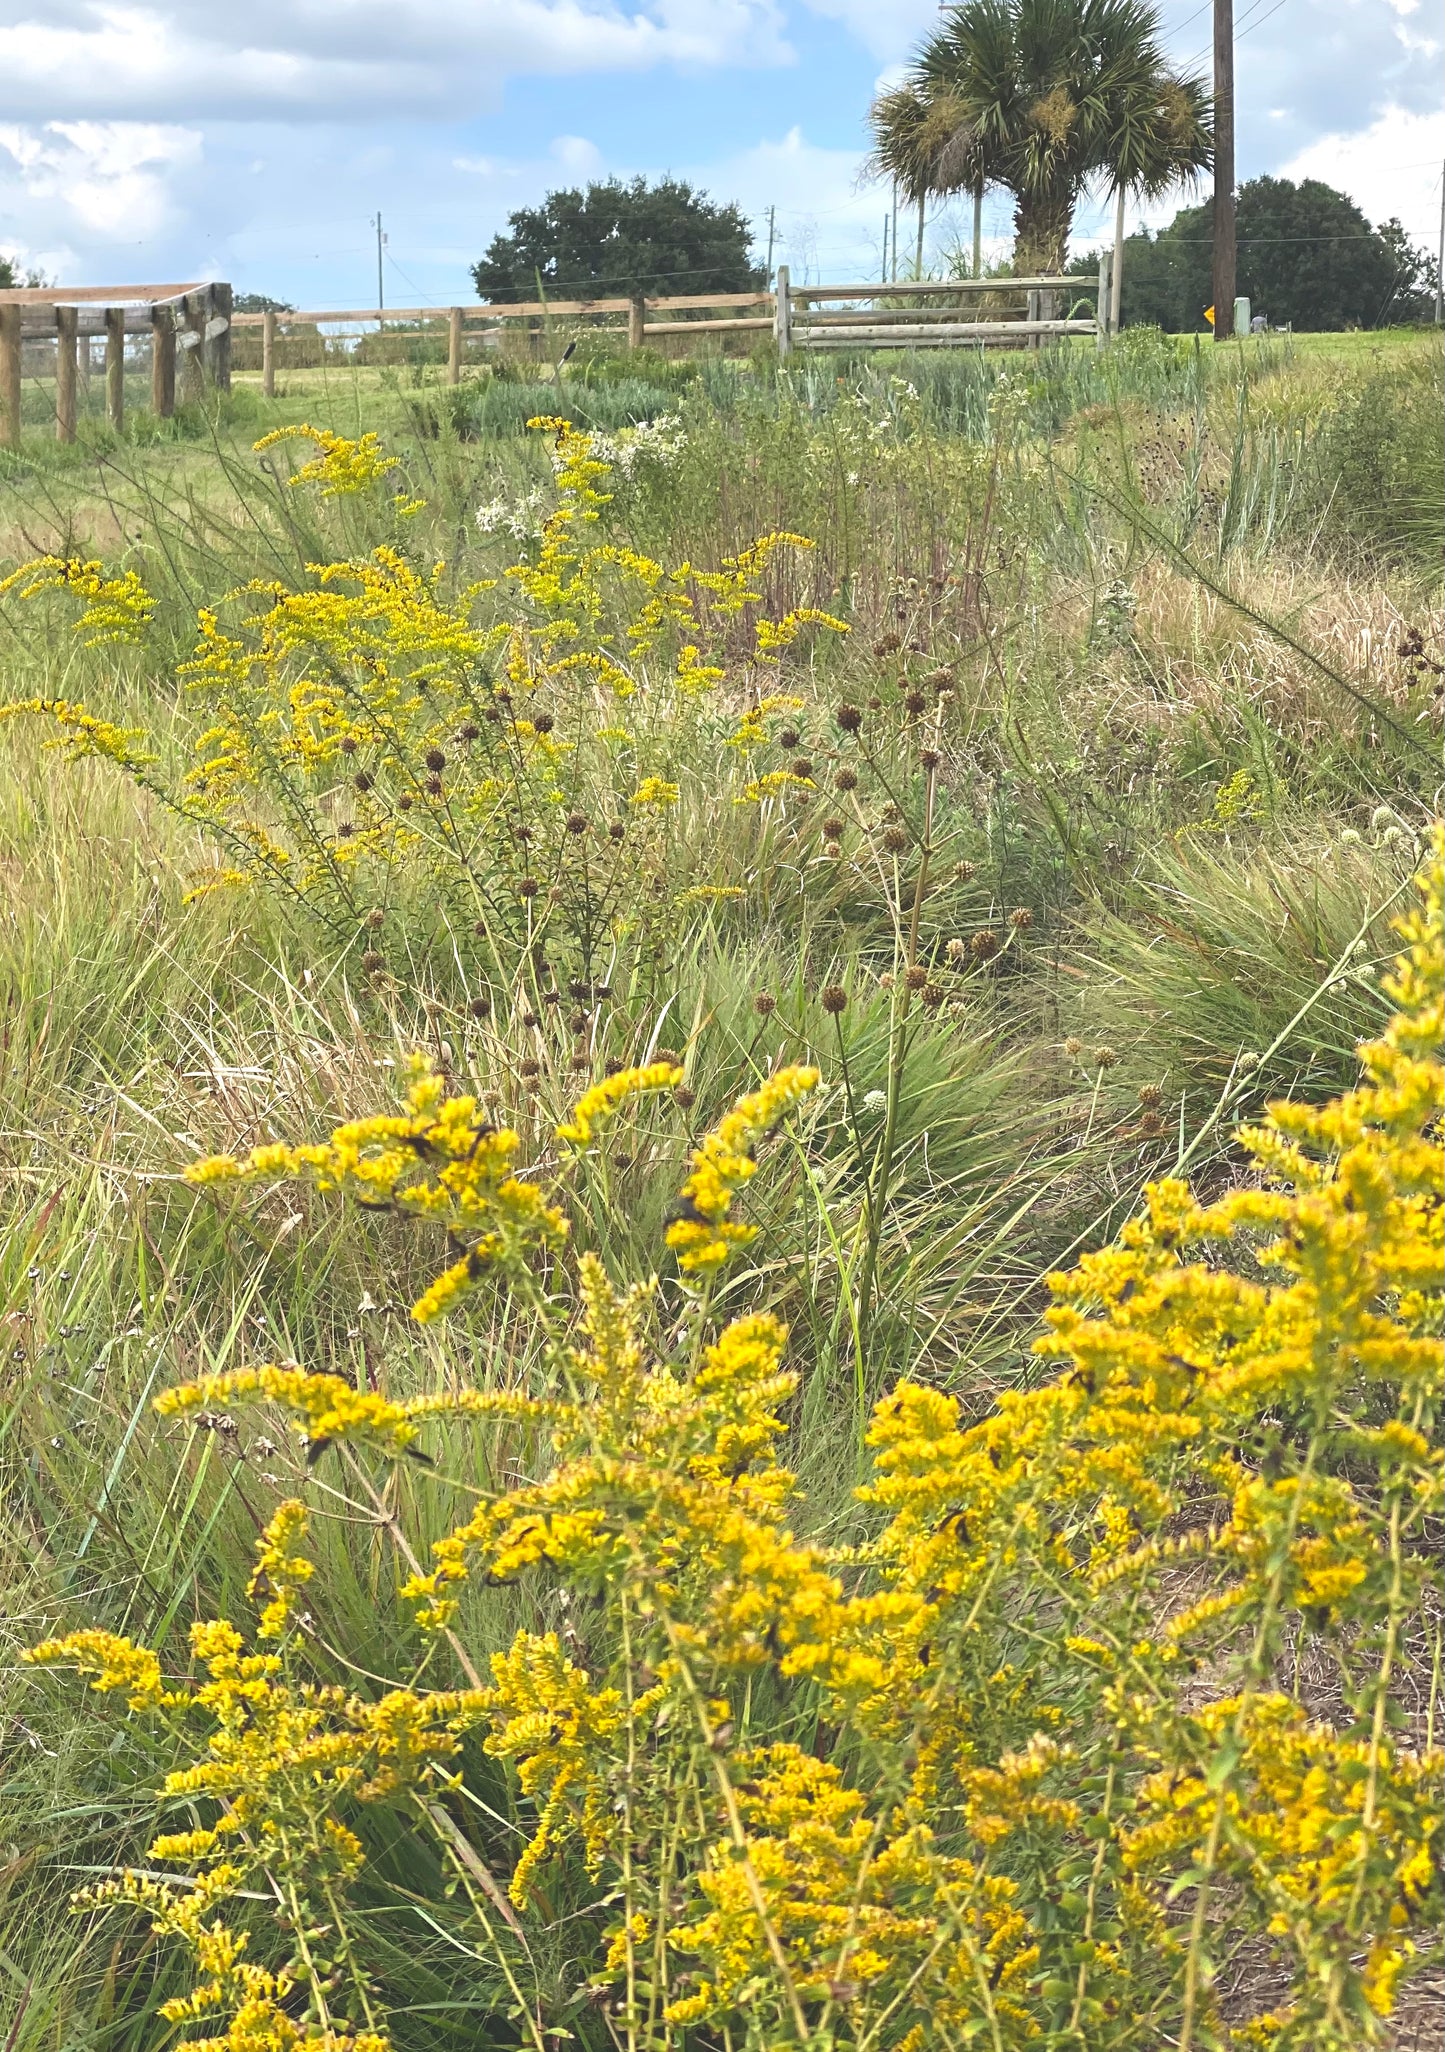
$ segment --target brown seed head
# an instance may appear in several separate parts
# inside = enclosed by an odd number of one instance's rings
[[[534,1058],[528,1057],[519,1063],[519,1072],[524,1078],[538,1076],[541,1071],[541,1063]]]
[[[626,823],[620,820],[613,820],[608,827],[608,837],[615,842],[620,842],[626,837]]]
[[[918,991],[923,989],[929,981],[927,969],[920,965],[915,964],[906,969],[904,977],[905,987],[912,991]]]
[[[841,792],[851,792],[857,788],[859,780],[857,774],[851,767],[845,765],[836,772],[834,780],[834,788]]]
[[[1146,1084],[1140,1087],[1137,1094],[1140,1105],[1146,1108],[1155,1109],[1162,1103],[1163,1095],[1162,1089],[1158,1085]]]
[[[926,1009],[937,1011],[944,1003],[948,994],[944,986],[928,982],[921,993],[921,1002]]]
[[[956,880],[963,882],[970,881],[977,872],[977,865],[968,861],[960,861],[955,864],[953,873]]]
[[[425,781],[425,789],[428,795],[434,797],[440,797],[443,793],[443,784],[441,776],[434,774],[427,777]]]
[[[978,961],[987,961],[998,953],[1000,944],[999,937],[994,930],[986,928],[978,931],[972,936],[970,944],[973,955]]]
[[[434,998],[425,998],[423,1002],[423,1012],[428,1019],[434,1020],[442,1016],[445,1009],[441,1002]]]
[[[759,991],[753,999],[753,1008],[756,1013],[764,1017],[771,1015],[776,1009],[776,999],[772,994],[766,991]]]
[[[842,986],[830,985],[823,989],[820,1000],[824,1010],[834,1016],[840,1015],[846,1008],[848,1003],[848,994]]]
[[[576,1034],[585,1033],[589,1023],[589,1013],[579,1010],[570,1014],[568,1020],[569,1030]]]
[[[348,756],[357,752],[358,744],[352,736],[346,735],[340,741],[338,745],[341,753]]]
[[[843,854],[842,844],[833,838],[824,842],[823,851],[826,857],[833,860],[841,858]]]
[[[801,779],[807,780],[812,778],[814,774],[814,766],[812,760],[806,757],[801,756],[794,759],[790,765],[790,770],[793,775]]]
[[[524,899],[530,899],[538,895],[541,887],[539,882],[535,877],[527,876],[518,881],[518,894]]]
[[[381,953],[375,950],[366,950],[361,957],[361,967],[369,974],[377,973],[385,967],[385,958]]]
[[[415,801],[410,793],[403,792],[397,798],[396,803],[399,810],[404,811],[411,810]]]
[[[479,738],[480,728],[473,722],[467,722],[459,727],[457,734],[458,740],[463,743],[470,743]]]
[[[571,1068],[578,1072],[590,1070],[592,1064],[590,1055],[585,1050],[577,1050],[571,1058]]]
[[[468,1009],[471,1015],[478,1020],[483,1020],[489,1017],[492,1009],[490,999],[479,995],[469,1002]]]
[[[1099,1068],[1105,1070],[1109,1069],[1116,1065],[1118,1058],[1117,1052],[1109,1045],[1105,1044],[1094,1047],[1094,1061]]]
[[[474,935],[480,938],[485,937],[488,929],[485,921],[481,920],[477,920],[473,925],[473,931]]]
[[[590,821],[584,813],[574,811],[567,815],[565,822],[567,832],[574,836],[584,835],[589,829]]]
[[[604,1074],[609,1077],[620,1074],[627,1065],[618,1058],[609,1058],[604,1065]]]
[[[366,914],[365,924],[372,929],[379,929],[385,922],[385,913],[379,908],[374,908]]]
[[[878,979],[879,988],[885,991],[891,991],[895,986],[895,978],[891,972],[883,972]]]
[[[954,680],[954,673],[948,665],[942,665],[927,673],[922,682],[940,691],[951,686]]]
[[[955,937],[949,940],[946,945],[945,954],[951,962],[959,962],[965,957],[967,950],[965,942],[960,938]]]
[[[1027,931],[1034,925],[1034,915],[1031,909],[1027,907],[1018,907],[1009,914],[1009,925],[1017,932]]]
[[[586,982],[579,979],[574,979],[568,982],[568,994],[579,1004],[590,1002],[593,995],[592,986]]]
[[[538,1027],[541,1023],[539,1015],[529,1008],[522,1014],[522,1023],[524,1027],[530,1030]]]
[[[357,829],[354,822],[348,820],[339,822],[336,829],[338,838],[345,839],[353,837]]]
[[[873,644],[872,651],[875,656],[883,657],[896,653],[901,646],[901,638],[897,633],[888,632],[879,637]]]
[[[839,706],[835,714],[836,723],[844,732],[857,733],[863,724],[863,714],[860,709],[848,702]]]
[[[364,794],[373,788],[373,780],[369,773],[362,771],[356,774],[353,780],[354,788],[359,792]]]
[[[683,1110],[689,1109],[696,1103],[696,1093],[684,1083],[675,1087],[673,1094],[674,1102]]]
[[[556,724],[553,714],[539,711],[532,719],[533,728],[538,734],[545,735],[551,732]]]
[[[787,751],[799,747],[800,735],[796,729],[789,727],[780,731],[777,738],[779,746]]]
[[[656,1062],[661,1063],[674,1067],[682,1067],[682,1055],[676,1050],[668,1047],[658,1049],[652,1059]]]
[[[827,840],[836,840],[840,839],[845,829],[845,823],[841,818],[831,815],[821,822],[821,832]]]
[[[904,700],[905,709],[910,715],[915,717],[921,715],[927,708],[927,699],[923,693],[915,689],[906,693]]]
[[[909,846],[907,831],[899,825],[890,825],[883,830],[882,842],[885,849],[892,853],[901,853]]]
[[[439,774],[446,768],[446,756],[440,748],[434,747],[427,751],[424,759],[426,768],[435,774]]]
[[[1077,1059],[1083,1049],[1083,1043],[1078,1037],[1070,1035],[1066,1038],[1063,1044],[1064,1051],[1072,1059]]]
[[[935,771],[941,766],[942,756],[935,748],[924,748],[920,754],[920,762],[925,771]]]
[[[883,702],[880,696],[875,694],[869,697],[867,704],[869,711],[877,712],[882,709]]]

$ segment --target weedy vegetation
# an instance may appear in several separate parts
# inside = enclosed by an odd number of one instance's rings
[[[1445,1781],[1441,1718],[1442,937],[1439,349],[1422,341],[1323,359],[1270,342],[1212,356],[1146,334],[1028,359],[648,366],[586,355],[574,380],[316,377],[56,452],[37,438],[4,455],[0,706],[3,1642],[0,2037],[4,2052],[775,2052],[1405,2050],[1438,2035]]]

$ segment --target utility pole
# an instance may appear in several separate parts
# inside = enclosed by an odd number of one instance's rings
[[[1236,274],[1234,90],[1234,35],[1233,0],[1213,0],[1214,122],[1214,168],[1212,276],[1214,309],[1214,342],[1220,343],[1233,337]]]
[[[373,220],[376,234],[377,283],[377,304],[379,312],[384,311],[384,286],[383,253],[385,238],[383,232],[382,217],[379,211]]]
[[[1125,226],[1125,189],[1121,181],[1116,193],[1114,250],[1110,286],[1110,303],[1108,311],[1108,326],[1110,334],[1117,334],[1120,327],[1124,234]]]
[[[898,186],[895,178],[893,185],[891,217],[892,229],[891,254],[891,276],[893,282],[897,282],[898,272]]]
[[[769,290],[773,286],[773,259],[775,236],[775,206],[770,204],[768,211],[768,236],[766,270],[766,280]]]
[[[1445,308],[1445,166],[1442,166],[1442,193],[1440,238],[1437,262],[1437,283],[1435,307],[1435,323],[1440,326]]]
[[[881,282],[886,285],[888,281],[889,227],[889,215],[885,211],[882,247]]]
[[[984,190],[982,179],[975,188],[973,199],[973,223],[972,274],[975,279],[980,278],[982,274],[982,213]]]

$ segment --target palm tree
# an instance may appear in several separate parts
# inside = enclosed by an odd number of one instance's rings
[[[1153,195],[1209,166],[1212,144],[1209,100],[1201,82],[1173,72],[1158,46],[1158,15],[1146,0],[960,0],[921,50],[906,83],[880,98],[873,111],[874,168],[894,176],[911,197],[941,196],[995,182],[1015,196],[1015,273],[1049,276],[1062,271],[1075,209],[1087,184],[1102,176],[1108,189]]]

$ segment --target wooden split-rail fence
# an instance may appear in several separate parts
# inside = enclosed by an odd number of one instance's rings
[[[509,323],[523,322],[535,341],[556,323],[604,323],[620,315],[633,350],[663,337],[771,335],[780,358],[815,351],[1021,346],[1034,348],[1066,337],[1093,336],[1100,346],[1109,338],[1110,254],[1103,254],[1096,276],[1004,278],[792,286],[788,267],[778,267],[774,290],[745,292],[418,308],[234,312],[231,286],[218,282],[139,286],[0,290],[0,443],[15,443],[20,437],[23,347],[52,340],[55,348],[55,425],[61,441],[75,440],[80,343],[105,337],[106,415],[117,430],[124,424],[126,338],[150,337],[151,409],[163,418],[175,411],[178,364],[186,394],[230,387],[234,331],[260,329],[262,392],[274,397],[279,340],[292,329],[396,323],[411,327],[445,324],[448,381],[460,382],[467,340],[495,341]]]
[[[149,337],[152,411],[164,418],[175,412],[178,364],[184,393],[200,393],[207,384],[222,390],[230,389],[232,289],[225,283],[195,282],[161,285],[0,289],[0,443],[15,444],[21,433],[22,370],[25,343],[54,342],[56,434],[62,442],[76,438],[82,342],[88,371],[91,340],[104,336],[106,411],[112,426],[122,427],[125,408],[125,357],[127,338]]]

